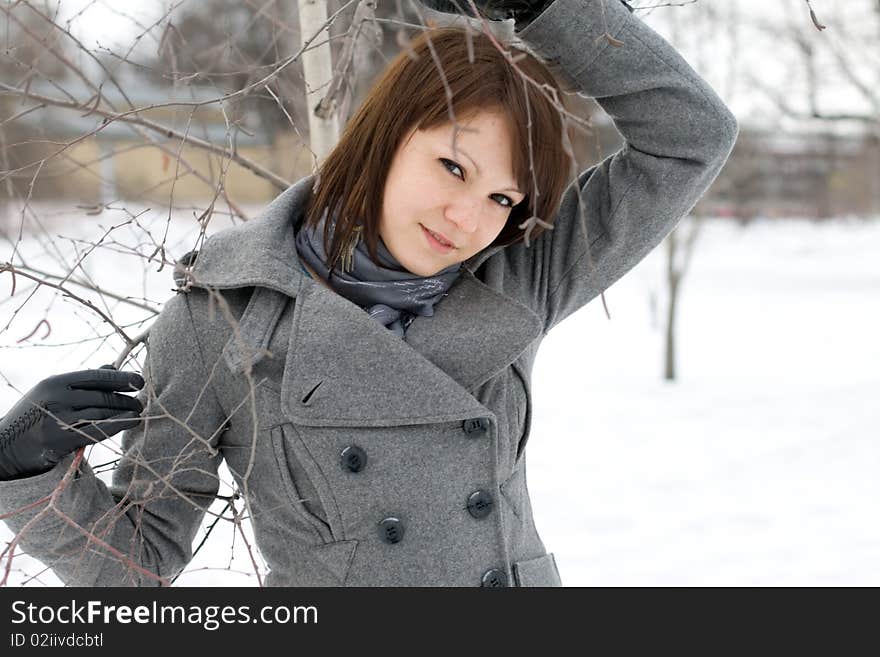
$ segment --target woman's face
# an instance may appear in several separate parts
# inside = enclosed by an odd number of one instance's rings
[[[414,129],[405,137],[394,156],[385,184],[379,233],[390,253],[409,271],[419,276],[430,276],[449,266],[466,260],[492,243],[504,227],[512,207],[524,199],[524,194],[518,190],[512,168],[513,145],[503,116],[497,112],[481,111],[467,118],[459,119],[459,128],[453,149],[453,124],[446,124],[424,131]],[[425,229],[441,234],[453,247],[443,248],[429,236]]]

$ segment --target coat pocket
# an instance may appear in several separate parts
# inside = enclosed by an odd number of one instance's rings
[[[548,553],[539,557],[519,562],[513,564],[513,572],[517,587],[562,587],[561,581],[553,553]]]
[[[273,452],[282,484],[295,512],[319,535],[322,542],[327,543],[335,541],[325,506],[322,501],[315,482],[322,475],[314,472],[315,468],[298,454],[293,441],[298,440],[289,426],[280,425],[271,428],[271,440]]]

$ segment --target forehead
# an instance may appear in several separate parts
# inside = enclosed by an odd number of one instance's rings
[[[484,165],[491,170],[503,169],[509,178],[512,174],[514,146],[509,117],[499,111],[480,110],[457,117],[457,126],[450,121],[446,121],[422,130],[413,126],[402,144],[404,148],[433,148],[438,147],[459,148],[480,167]]]
[[[480,110],[456,117],[457,125],[450,121],[446,121],[417,132],[424,136],[447,139],[451,141],[454,137],[457,144],[463,142],[474,142],[497,141],[507,144],[511,143],[511,133],[509,119],[503,112],[495,111]]]

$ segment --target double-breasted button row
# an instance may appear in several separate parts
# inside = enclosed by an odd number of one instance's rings
[[[473,517],[479,519],[487,517],[492,511],[494,504],[493,496],[485,490],[476,490],[468,495],[466,503],[469,514]],[[396,544],[403,540],[405,530],[403,522],[398,518],[393,516],[389,516],[379,521],[377,528],[381,540],[389,544]],[[343,469],[356,473],[362,471],[367,463],[367,456],[365,451],[357,445],[349,445],[341,451],[340,458]],[[489,418],[482,417],[466,419],[462,424],[462,429],[469,438],[484,436],[488,431],[490,424]],[[492,567],[484,573],[481,579],[481,586],[488,587],[503,587],[508,586],[506,572]]]
[[[484,490],[477,490],[467,497],[467,507],[470,514],[476,518],[483,518],[491,513],[494,502],[492,496]],[[382,539],[389,543],[396,543],[403,539],[404,527],[402,522],[397,517],[387,517],[380,521],[379,526],[379,532]]]
[[[469,494],[467,498],[467,508],[469,513],[475,518],[483,518],[490,514],[493,506],[493,498],[489,493],[483,490],[478,490]],[[462,425],[463,431],[470,437],[478,437],[486,434],[490,426],[490,422],[489,418],[482,417],[466,419]]]
[[[485,490],[477,490],[470,493],[467,497],[466,507],[469,513],[473,518],[480,519],[486,518],[492,511],[494,504],[493,496]],[[470,438],[478,438],[486,435],[490,427],[490,419],[486,417],[478,417],[464,420],[462,424],[462,431]],[[484,573],[481,580],[481,587],[507,587],[507,577],[503,571],[493,568]]]
[[[367,454],[362,448],[356,445],[349,445],[342,450],[340,454],[340,460],[343,469],[355,473],[361,472],[365,467],[367,463]],[[401,541],[404,535],[404,526],[401,520],[396,517],[389,516],[381,520],[378,524],[378,530],[380,538],[385,542],[391,544],[395,544]]]
[[[367,454],[362,448],[356,445],[349,445],[342,450],[340,454],[340,458],[343,469],[353,472],[361,472],[365,467],[367,463]],[[467,419],[463,423],[463,431],[470,437],[478,437],[483,435],[487,432],[490,425],[488,418],[480,417]]]

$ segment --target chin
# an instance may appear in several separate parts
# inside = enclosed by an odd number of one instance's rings
[[[425,277],[433,276],[456,262],[439,262],[428,253],[422,253],[423,247],[423,241],[422,231],[420,223],[416,223],[415,228],[417,235],[415,245],[396,245],[400,251],[415,255],[413,259],[405,258],[395,257],[405,269],[416,276]],[[408,251],[411,247],[414,251]],[[446,254],[447,257],[453,254]]]
[[[414,274],[418,276],[424,277],[428,277],[433,276],[439,272],[444,267],[435,267],[433,268],[429,267],[421,266],[413,268],[408,267],[409,271]]]

